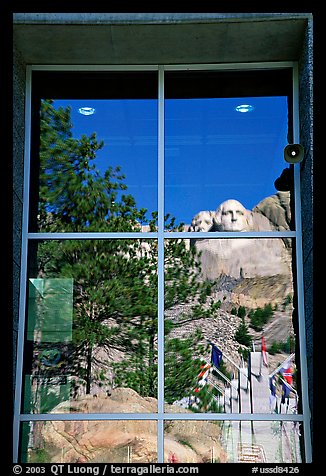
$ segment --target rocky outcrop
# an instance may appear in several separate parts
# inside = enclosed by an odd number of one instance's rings
[[[279,192],[264,199],[256,205],[253,209],[253,214],[260,219],[264,218],[268,220],[272,229],[278,231],[286,231],[290,230],[291,226],[290,192],[284,191],[283,192]],[[292,244],[291,239],[285,238],[282,240],[287,248],[291,249]]]
[[[98,463],[102,462],[137,463],[157,462],[157,423],[152,420],[119,420],[106,421],[48,421],[40,428],[44,448],[50,456],[50,463],[68,463],[81,462]],[[207,421],[177,421],[165,423],[165,434],[164,453],[165,461],[169,462],[169,455],[173,454],[176,460],[183,463],[199,463],[209,461],[212,452],[222,462],[226,462],[226,455],[218,442],[219,428],[215,423]],[[112,391],[111,397],[84,397],[76,401],[62,402],[51,413],[157,413],[157,399],[147,397],[143,398],[134,391],[127,388],[118,388]],[[187,412],[185,409],[167,404],[166,411],[170,413]]]
[[[290,192],[282,191],[284,192],[279,192],[264,199],[257,204],[253,209],[253,213],[263,216],[267,218],[273,230],[282,231],[286,231],[290,229],[291,216],[290,203]]]
[[[291,278],[291,239],[271,239],[267,238],[261,239],[251,238],[237,239],[191,239],[191,243],[201,253],[200,260],[202,267],[202,278],[213,280],[224,274],[234,278],[253,278],[259,276],[269,276],[284,275]],[[264,199],[250,211],[245,209],[240,202],[229,200],[220,205],[213,217],[213,223],[220,222],[220,227],[211,227],[209,231],[224,231],[222,226],[234,227],[234,230],[247,231],[285,231],[290,229],[291,214],[290,209],[290,197],[289,192],[279,192]],[[199,212],[194,218],[193,222],[198,222],[199,218],[206,218],[208,212]],[[221,215],[222,208],[226,219],[217,219],[218,211]],[[208,231],[203,229],[197,227],[196,231]],[[247,223],[246,227],[239,225]],[[209,212],[210,219],[213,212]]]
[[[195,246],[200,255],[200,261],[202,269],[202,277],[205,279],[214,280],[223,274],[235,278],[251,278],[260,276],[286,275],[291,276],[291,266],[290,255],[282,239],[259,239],[253,238],[235,239],[228,238],[224,239],[210,239],[196,240]]]

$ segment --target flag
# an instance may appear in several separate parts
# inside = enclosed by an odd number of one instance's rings
[[[266,367],[268,367],[267,352],[266,344],[264,336],[262,336],[262,340],[261,349],[262,354],[263,362]]]
[[[209,364],[204,364],[200,366],[200,373],[198,375],[198,379],[201,380],[207,380],[208,375],[210,371],[211,365]]]
[[[212,348],[211,361],[216,368],[219,368],[222,358],[222,353],[214,344],[210,344],[212,345]]]
[[[272,413],[273,411],[277,413],[277,398],[276,396],[271,394],[269,398],[270,409]]]
[[[273,376],[269,378],[269,386],[271,393],[269,398],[269,402],[271,411],[277,411],[277,407],[276,388],[276,381],[275,376]]]
[[[285,383],[283,381],[282,386],[282,394],[281,403],[284,404],[286,398],[289,398],[290,394],[290,390],[289,386]]]
[[[207,381],[211,366],[210,364],[204,364],[200,366],[200,372],[197,377],[197,386],[194,391],[197,393],[200,391],[201,387],[205,386],[207,382]]]
[[[285,365],[285,366],[281,368],[279,372],[282,376],[287,382],[288,384],[292,385],[293,381],[292,372],[292,367],[291,362],[290,362]]]
[[[272,377],[270,377],[269,382],[269,387],[272,395],[275,396],[276,396],[276,380],[274,376]]]

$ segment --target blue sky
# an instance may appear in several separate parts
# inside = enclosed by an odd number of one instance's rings
[[[255,97],[242,98],[169,99],[165,101],[165,212],[177,217],[177,222],[190,223],[193,216],[201,210],[215,210],[222,201],[232,198],[241,201],[246,208],[251,209],[264,198],[276,192],[273,182],[287,165],[283,158],[283,150],[287,143],[287,97]],[[98,138],[104,141],[104,147],[98,154],[96,161],[99,169],[103,171],[109,166],[121,165],[129,192],[135,197],[137,205],[152,211],[157,210],[157,101],[136,99],[86,100],[55,100],[54,107],[70,105],[73,127],[72,132],[75,137],[96,132]],[[252,112],[240,113],[234,109],[240,104],[249,104],[253,106]],[[86,116],[78,113],[79,107],[91,107],[95,109],[95,114]]]

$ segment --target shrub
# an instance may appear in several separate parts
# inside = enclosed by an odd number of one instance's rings
[[[242,318],[242,320],[238,328],[235,333],[234,337],[236,341],[240,344],[250,347],[252,342],[252,338],[248,332],[248,328],[244,320],[244,318]]]

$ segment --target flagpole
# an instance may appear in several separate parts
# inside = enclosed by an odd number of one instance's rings
[[[248,357],[249,367],[250,371],[248,376],[250,379],[249,395],[250,397],[250,405],[251,413],[253,413],[253,403],[252,386],[252,381],[251,364],[251,353],[250,351]]]
[[[239,403],[238,405],[239,409],[239,413],[241,413],[241,392],[240,377],[240,373],[238,370],[238,399]]]

